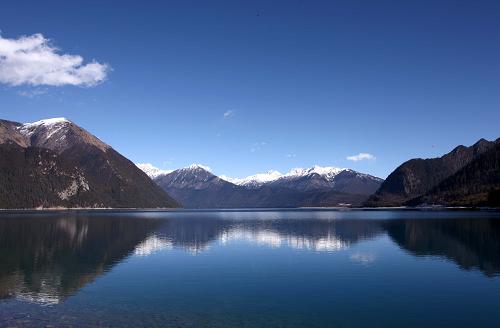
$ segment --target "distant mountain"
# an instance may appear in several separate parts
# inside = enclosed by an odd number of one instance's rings
[[[265,184],[276,180],[284,176],[281,173],[275,170],[270,170],[270,171],[249,176],[245,178],[232,178],[225,176],[221,176],[222,179],[230,182],[237,185],[244,186],[248,188],[256,188],[260,187]]]
[[[377,190],[383,180],[369,175],[359,173],[352,170],[318,166],[308,169],[295,169],[283,175],[275,170],[241,179],[223,178],[216,176],[200,165],[192,165],[169,173],[154,176],[150,175],[156,183],[187,208],[225,208],[248,207],[290,207],[359,205],[368,198],[368,196]],[[138,164],[138,166],[148,168],[147,172],[158,172],[150,169],[150,165]]]
[[[207,168],[201,165],[193,164],[191,166],[173,171],[170,173],[157,176],[154,180],[157,184],[171,195],[186,208],[199,208],[226,207],[230,203],[230,197],[237,197],[236,193],[239,191],[239,187],[216,176],[209,172]]]
[[[293,170],[281,177],[273,181],[267,183],[268,186],[276,188],[284,188],[301,191],[332,191],[351,194],[370,195],[374,193],[380,186],[383,181],[382,179],[348,169],[332,167],[325,167],[315,166],[308,169],[297,168]]]
[[[413,159],[404,163],[388,176],[378,191],[366,202],[366,206],[391,206],[414,205],[428,201],[436,201],[441,200],[443,205],[451,204],[455,205],[462,204],[460,199],[453,201],[453,197],[461,193],[465,195],[475,193],[474,188],[478,188],[486,192],[484,187],[479,188],[479,184],[484,184],[494,189],[499,186],[494,179],[490,180],[483,175],[486,171],[494,175],[499,173],[495,171],[494,150],[499,141],[492,142],[482,139],[470,147],[458,146],[449,153],[439,158],[427,159]],[[482,161],[486,159],[486,153],[490,154],[487,158],[493,162],[489,164],[481,165]],[[473,178],[474,175],[482,176],[482,178],[477,177]],[[460,189],[454,189],[461,185]],[[446,193],[448,198],[444,197]]]
[[[179,205],[131,162],[94,136],[65,118],[55,118],[24,124],[10,121],[0,120],[0,208],[101,207],[125,208],[140,207],[173,207]]]
[[[159,169],[148,163],[144,163],[146,164],[137,164],[138,169],[139,168],[146,173],[149,177],[153,179],[159,176],[167,174],[172,172],[174,170],[163,170]]]

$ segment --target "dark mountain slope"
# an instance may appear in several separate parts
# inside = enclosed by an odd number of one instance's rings
[[[474,206],[478,205],[489,206],[500,206],[500,139],[497,139],[496,144],[490,149],[478,156],[463,168],[451,176],[447,178],[423,196],[419,197],[408,202],[409,205],[417,205],[422,203],[439,204],[453,206]]]
[[[475,158],[493,147],[496,143],[481,139],[472,146],[468,147],[462,146],[457,147],[449,153],[439,158],[427,159],[413,159],[406,162],[401,165],[393,172],[389,176],[382,184],[380,189],[364,204],[368,206],[399,206],[404,205],[407,201],[421,196],[425,194],[444,180],[454,174],[469,163]]]

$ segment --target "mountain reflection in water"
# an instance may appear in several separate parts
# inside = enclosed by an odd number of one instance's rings
[[[220,216],[217,212],[201,212],[187,215],[183,212],[159,214],[133,212],[129,213],[74,214],[65,216],[61,214],[42,215],[38,214],[4,215],[0,217],[0,299],[15,298],[43,304],[53,304],[61,302],[129,256],[148,256],[156,252],[180,249],[196,254],[206,251],[214,243],[225,245],[235,241],[247,242],[264,247],[288,247],[303,251],[333,252],[348,248],[354,244],[386,235],[410,254],[417,256],[437,256],[453,261],[462,269],[477,269],[487,276],[499,275],[500,269],[500,220],[492,218],[424,219],[411,218],[395,219],[370,218],[370,211],[354,219],[336,214],[331,218],[327,217],[316,218],[314,213],[303,212],[302,217],[287,218],[287,212],[269,215],[260,213],[258,218],[233,219],[227,212]],[[371,259],[362,254],[353,254],[353,260],[367,262]]]
[[[159,220],[109,217],[64,217],[56,214],[55,216],[31,217],[27,216],[7,218],[0,218],[0,298],[14,297],[43,304],[59,303],[61,299],[76,293],[82,287],[104,273],[131,253],[137,245],[159,226]]]

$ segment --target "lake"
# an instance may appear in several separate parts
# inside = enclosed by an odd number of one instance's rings
[[[333,327],[500,327],[500,213],[486,211],[344,210],[241,210],[237,211],[110,211],[6,212],[0,215],[0,327]]]

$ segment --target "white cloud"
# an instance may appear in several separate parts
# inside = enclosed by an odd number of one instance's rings
[[[294,153],[293,153],[286,154],[286,157],[289,158],[295,158],[296,156],[296,154]]]
[[[367,153],[358,153],[360,154],[349,156],[345,159],[352,161],[372,160],[374,160],[377,158],[374,155]]]
[[[16,86],[24,85],[39,86],[43,85],[50,86],[76,85],[79,86],[93,86],[104,81],[110,68],[107,64],[103,64],[93,61],[83,65],[83,59],[80,55],[59,54],[59,49],[53,47],[48,40],[41,34],[35,34],[30,36],[23,36],[17,39],[11,39],[3,38],[0,34],[0,83]]]
[[[228,111],[224,112],[223,117],[225,119],[227,119],[233,116],[234,116],[234,111],[232,110],[226,110]]]

